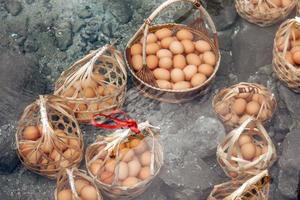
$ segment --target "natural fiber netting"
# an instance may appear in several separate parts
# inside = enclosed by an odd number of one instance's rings
[[[245,175],[246,174],[255,175],[268,168],[276,161],[276,150],[274,145],[268,134],[260,122],[254,120],[250,116],[241,126],[233,130],[225,136],[225,137],[220,143],[217,148],[217,158],[218,162],[225,172],[229,177],[234,178]],[[254,128],[246,128],[249,123],[254,123]]]
[[[277,104],[274,95],[265,87],[261,85],[253,83],[248,83],[242,82],[227,88],[223,89],[217,93],[214,97],[212,102],[212,106],[219,119],[225,123],[228,128],[236,127],[242,124],[249,116],[254,117],[257,121],[265,122],[271,118],[276,108]]]
[[[19,122],[16,134],[17,153],[21,161],[25,167],[34,172],[51,178],[55,178],[60,170],[69,167],[78,166],[83,156],[83,140],[80,129],[73,112],[65,103],[64,100],[56,96],[40,96],[40,98],[30,105],[26,107]]]
[[[262,200],[268,200],[269,198],[270,182],[271,177],[268,174],[268,172],[269,171],[265,170],[255,176],[246,176],[237,178],[219,185],[215,185],[213,190],[208,198],[208,200]]]
[[[140,27],[127,44],[125,53],[126,61],[130,71],[134,75],[134,80],[140,90],[145,96],[156,99],[173,103],[187,101],[197,96],[205,94],[208,87],[212,81],[219,67],[220,61],[220,53],[218,45],[218,40],[216,28],[211,18],[207,12],[197,0],[168,0],[164,2],[146,19],[144,24]],[[188,24],[178,23],[164,23],[154,24],[153,22],[159,15],[163,15],[166,9],[180,2],[187,3],[194,6],[195,19]],[[193,9],[188,9],[182,18],[193,13]]]
[[[276,23],[277,22],[282,20],[288,16],[292,11],[295,7],[297,3],[297,0],[235,0],[235,6],[237,11],[239,15],[248,21],[256,24],[263,27],[264,26],[269,26]]]
[[[290,19],[281,24],[281,25],[276,33],[274,41],[273,54],[273,68],[277,75],[280,80],[284,82],[287,86],[296,92],[300,93],[300,17],[295,17],[297,18]]]
[[[109,113],[110,111],[121,107],[124,101],[126,91],[127,75],[121,53],[112,46],[110,45],[105,45],[105,46],[91,53],[75,63],[68,69],[61,74],[55,85],[55,94],[64,97],[75,113],[76,117],[79,122],[90,122],[94,114],[105,113]]]
[[[138,125],[140,133],[134,133],[129,129],[125,130],[121,129],[106,137],[100,138],[94,143],[87,148],[85,159],[86,159],[86,166],[90,175],[93,177],[97,185],[101,191],[110,197],[115,198],[133,198],[144,192],[158,174],[163,163],[163,154],[162,147],[159,141],[159,136],[156,128],[152,126],[147,122]]]
[[[55,199],[56,200],[101,200],[103,199],[101,194],[97,188],[92,178],[86,174],[86,172],[82,170],[80,170],[76,168],[72,168],[70,169],[62,170],[59,175],[57,179],[56,188],[54,193]]]

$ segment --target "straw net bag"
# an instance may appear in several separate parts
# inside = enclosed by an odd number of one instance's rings
[[[56,200],[65,200],[69,199],[78,200],[92,199],[93,200],[101,200],[103,199],[101,194],[97,188],[92,178],[86,174],[86,172],[82,170],[80,170],[76,168],[74,168],[70,169],[62,170],[59,175],[57,179],[57,185],[54,193],[55,199]]]
[[[55,178],[60,170],[69,167],[78,166],[83,156],[83,140],[80,129],[73,112],[65,103],[64,100],[56,96],[40,96],[40,98],[30,105],[26,107],[19,122],[16,134],[17,153],[24,166],[35,173],[46,176],[50,178]]]
[[[243,123],[249,116],[251,116],[260,121],[265,122],[271,118],[276,108],[277,104],[274,95],[265,87],[259,84],[242,82],[227,88],[223,89],[216,94],[213,99],[212,104],[214,111],[220,120],[226,124],[227,128],[237,127]]]
[[[260,173],[252,177],[253,176],[246,176],[231,180],[231,181],[226,182],[219,185],[215,185],[213,190],[208,198],[208,200],[244,200],[248,199],[255,200],[268,200],[269,198],[269,194],[271,178],[270,177],[267,170],[265,170]]]
[[[76,62],[68,69],[61,74],[55,85],[55,90],[54,94],[64,97],[75,113],[76,117],[79,122],[90,122],[93,116],[93,115],[104,112],[108,113],[112,110],[121,107],[124,101],[126,91],[127,75],[126,69],[124,68],[124,64],[121,53],[112,46],[110,45],[105,45],[105,46],[89,54],[80,60]]]
[[[217,147],[217,159],[220,165],[228,176],[234,178],[246,174],[255,175],[271,166],[275,162],[276,158],[276,150],[274,145],[268,134],[259,121],[253,121],[253,118],[249,117],[241,126],[237,128],[232,130]],[[255,128],[246,128],[250,122],[255,122]]]
[[[153,179],[157,176],[163,163],[163,151],[158,136],[157,128],[152,126],[147,122],[138,124],[139,133],[135,133],[129,129],[119,129],[112,134],[105,137],[99,137],[98,140],[87,148],[85,157],[86,161],[86,165],[88,172],[94,179],[99,189],[105,194],[111,198],[118,199],[131,199],[136,197],[145,191],[151,183]]]
[[[288,16],[295,7],[297,3],[297,0],[235,0],[235,6],[237,11],[240,16],[250,22],[258,25],[262,27],[269,26],[274,24],[277,22],[282,20]]]
[[[145,21],[145,22],[138,30],[129,41],[126,47],[125,53],[126,63],[133,77],[134,82],[143,95],[150,98],[171,103],[178,103],[188,101],[198,96],[205,95],[215,76],[220,64],[220,54],[217,33],[215,26],[210,16],[207,12],[197,0],[167,0],[160,5]],[[152,21],[156,19],[158,15],[163,13],[165,9],[177,2],[183,2],[193,4],[196,9],[200,14],[198,18],[188,25],[173,23],[157,24],[153,25]],[[177,80],[175,73],[172,79],[172,72],[175,68],[179,74],[179,78]],[[176,45],[171,43],[175,41],[179,47],[179,51],[176,51]],[[169,58],[167,61],[163,52],[167,52]],[[194,67],[186,67],[190,65],[194,65]],[[207,65],[201,67],[202,63]],[[167,75],[159,76],[163,73]],[[183,75],[182,71],[187,73]]]
[[[294,91],[298,93],[300,92],[300,51],[299,53],[300,47],[300,17],[295,17],[295,18],[287,20],[283,23],[281,25],[276,33],[274,41],[273,56],[273,68],[279,79],[288,87]]]

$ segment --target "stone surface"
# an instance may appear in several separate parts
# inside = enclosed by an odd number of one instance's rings
[[[6,1],[5,7],[10,14],[14,16],[18,15],[22,10],[22,5],[19,1],[15,0],[9,0],[11,1]]]

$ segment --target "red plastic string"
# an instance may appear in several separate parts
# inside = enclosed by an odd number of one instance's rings
[[[129,118],[129,116],[123,111],[119,110],[115,110],[108,114],[98,114],[94,115],[92,120],[90,124],[96,127],[108,129],[114,129],[127,127],[131,129],[131,131],[132,131],[137,134],[141,132],[140,131],[138,128],[137,122],[133,119]],[[100,123],[96,121],[97,117],[100,117],[98,116],[104,117],[108,119],[110,119],[116,124],[111,125],[104,122],[105,123]],[[125,120],[119,118],[115,116],[118,115],[124,116]]]

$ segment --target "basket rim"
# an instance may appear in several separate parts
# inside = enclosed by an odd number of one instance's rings
[[[164,92],[175,93],[175,94],[189,92],[195,91],[200,88],[206,85],[212,81],[215,77],[220,65],[221,56],[220,49],[218,49],[212,41],[209,41],[210,45],[214,45],[213,46],[216,50],[216,51],[218,58],[218,59],[215,66],[214,67],[214,71],[212,75],[202,84],[188,89],[182,90],[163,89],[156,87],[155,87],[145,82],[139,78],[133,70],[128,61],[126,51],[134,44],[130,41],[126,44],[124,54],[124,59],[127,67],[132,75],[133,76],[142,84],[152,89],[160,92]],[[148,29],[151,30],[155,28],[169,26],[175,27],[176,26],[180,26],[185,28],[205,35],[204,33],[198,30],[190,28],[189,26],[183,24],[171,23],[166,23],[162,24],[159,24],[153,25]],[[134,38],[134,40],[132,40],[133,42],[138,38]],[[210,39],[208,36],[206,37]]]

